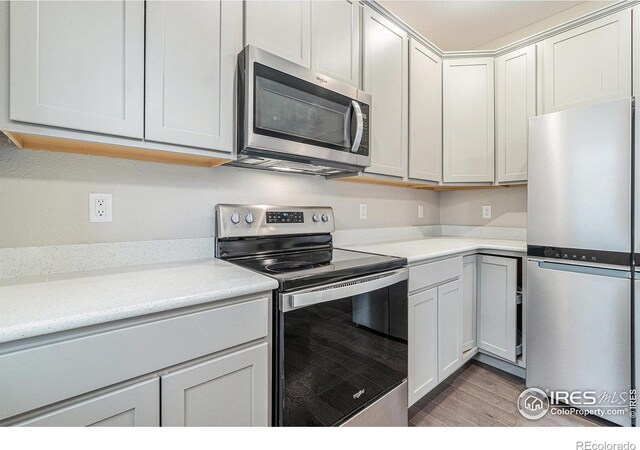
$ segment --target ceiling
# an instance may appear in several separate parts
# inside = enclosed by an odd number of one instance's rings
[[[526,37],[615,2],[609,1],[506,1],[496,0],[492,1],[480,0],[458,1],[400,0],[379,0],[379,3],[443,50],[448,51],[455,51],[479,49],[493,49]],[[510,38],[509,42],[499,42],[501,37]]]

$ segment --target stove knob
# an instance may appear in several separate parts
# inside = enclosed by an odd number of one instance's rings
[[[230,219],[233,224],[238,224],[240,221],[240,216],[237,212],[233,214]]]
[[[323,222],[327,222],[329,221],[329,217],[328,214],[323,214],[322,216],[322,220]]]
[[[312,217],[312,219],[314,222],[318,222],[322,219],[320,219],[320,215],[316,213],[314,213]]]
[[[254,221],[254,215],[250,212],[248,213],[247,213],[245,217],[245,221],[249,224],[252,224]]]

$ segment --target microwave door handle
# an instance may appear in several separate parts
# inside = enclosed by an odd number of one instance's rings
[[[352,153],[356,153],[359,149],[363,133],[364,122],[363,117],[362,111],[358,102],[352,99],[352,105],[356,120],[357,126],[355,135],[351,150]]]

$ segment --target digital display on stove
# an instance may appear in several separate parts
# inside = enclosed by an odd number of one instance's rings
[[[276,211],[278,212],[271,211],[266,212],[266,221],[268,224],[271,223],[277,224],[284,223],[304,223],[304,219],[303,212],[284,212]]]

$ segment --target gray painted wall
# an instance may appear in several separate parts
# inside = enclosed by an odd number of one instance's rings
[[[527,196],[527,188],[523,186],[515,186],[506,188],[457,191],[441,191],[440,201],[441,211],[440,218],[441,224],[450,225],[461,225],[526,228]],[[492,205],[492,219],[482,219],[482,209],[484,205]]]
[[[213,206],[218,203],[266,203],[300,205],[329,205],[335,208],[337,229],[370,228],[440,224],[440,196],[437,192],[333,181],[311,176],[277,174],[253,170],[223,167],[211,169],[18,149],[0,132],[0,248],[73,244],[209,237],[213,235]],[[113,193],[113,223],[88,223],[88,197],[90,193]],[[368,220],[359,220],[359,203],[368,203]],[[424,218],[419,219],[417,213],[418,205],[424,205]]]
[[[209,169],[40,151],[18,150],[4,135],[0,135],[0,248],[91,243],[211,237],[213,233],[213,206],[217,203],[266,203],[300,205],[330,205],[334,207],[337,221],[336,226],[340,230],[438,224],[503,227],[526,227],[526,187],[514,187],[499,189],[437,192],[324,180],[318,177],[277,174],[252,170],[224,167]],[[113,194],[113,223],[89,224],[88,219],[88,196],[90,192]],[[368,204],[368,220],[359,220],[359,203]],[[482,205],[491,205],[493,218],[489,220],[481,218]],[[417,205],[424,205],[424,219],[417,218]]]

